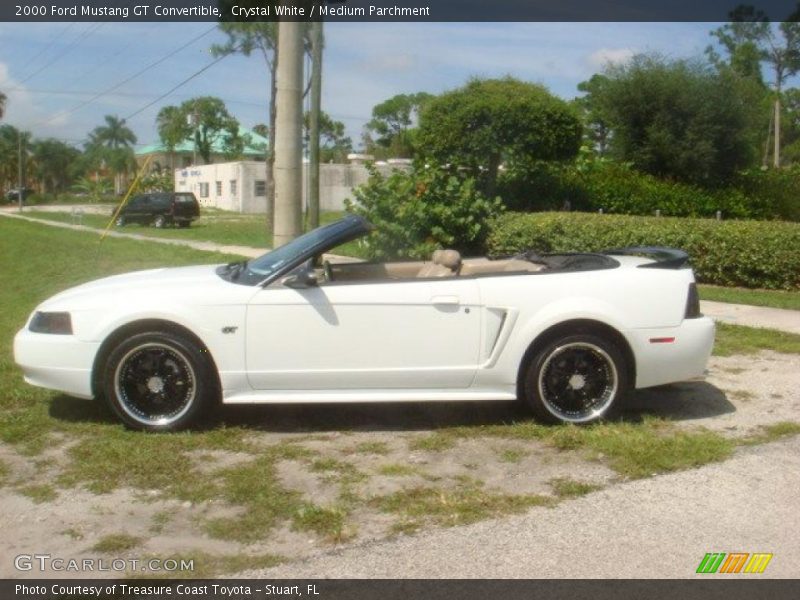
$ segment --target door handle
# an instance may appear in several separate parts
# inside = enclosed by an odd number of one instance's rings
[[[456,305],[460,304],[460,300],[458,296],[448,295],[439,295],[431,298],[432,304],[437,305]]]

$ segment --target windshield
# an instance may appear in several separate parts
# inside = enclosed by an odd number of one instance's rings
[[[352,219],[346,218],[313,230],[272,251],[253,260],[230,264],[221,268],[220,275],[232,281],[249,285],[254,285],[263,281],[297,261],[300,257],[318,250],[322,251],[328,247],[327,242],[338,239],[342,235],[354,229]]]

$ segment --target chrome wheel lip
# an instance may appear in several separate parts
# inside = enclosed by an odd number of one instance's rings
[[[126,415],[141,424],[149,426],[168,426],[178,421],[191,409],[197,394],[197,376],[191,363],[184,353],[173,345],[159,342],[147,342],[136,346],[127,352],[118,362],[114,374],[114,389],[119,405]],[[147,416],[131,407],[127,399],[127,395],[121,387],[121,377],[126,363],[131,357],[148,348],[164,350],[176,356],[182,363],[181,368],[185,369],[190,379],[190,391],[183,400],[180,410],[167,416],[159,415],[155,418]]]
[[[608,410],[618,394],[619,386],[619,376],[615,362],[603,348],[591,342],[572,342],[567,344],[559,345],[550,352],[539,370],[537,378],[537,384],[539,396],[543,405],[553,416],[562,421],[577,424],[590,422],[603,416]],[[544,380],[548,367],[555,358],[567,351],[575,348],[588,350],[600,356],[605,362],[612,380],[610,385],[603,394],[604,398],[600,404],[589,410],[576,415],[565,411],[554,405],[546,393]]]

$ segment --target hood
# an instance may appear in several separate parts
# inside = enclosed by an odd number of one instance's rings
[[[153,269],[116,275],[88,282],[61,292],[42,303],[39,309],[62,310],[91,309],[97,307],[108,307],[108,302],[124,298],[129,301],[135,297],[144,295],[150,298],[154,296],[165,297],[179,291],[183,297],[206,297],[216,289],[229,288],[231,284],[224,281],[215,272],[219,265],[203,265],[186,267]],[[197,294],[190,293],[194,287]]]

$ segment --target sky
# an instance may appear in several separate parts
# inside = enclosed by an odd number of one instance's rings
[[[0,88],[8,97],[5,122],[32,132],[35,138],[54,137],[79,146],[108,113],[125,118],[142,145],[159,141],[154,119],[161,107],[204,94],[222,97],[230,112],[246,127],[267,122],[269,76],[262,56],[228,56],[150,107],[144,107],[214,60],[209,49],[227,38],[211,23],[111,23],[0,23]],[[719,24],[701,23],[330,23],[325,25],[326,45],[323,70],[323,110],[344,124],[357,147],[373,106],[397,94],[424,91],[435,94],[463,85],[471,76],[494,77],[509,75],[546,86],[553,93],[567,100],[578,95],[577,85],[612,61],[623,61],[636,52],[658,52],[673,58],[699,57],[712,40],[708,33]],[[163,61],[138,76],[132,77],[156,61]]]

